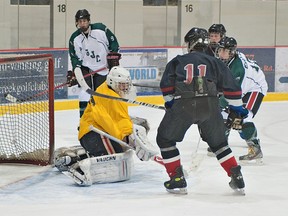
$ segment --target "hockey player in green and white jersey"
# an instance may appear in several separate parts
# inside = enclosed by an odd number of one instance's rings
[[[239,161],[243,163],[246,162],[256,161],[257,163],[261,163],[263,156],[262,151],[260,145],[260,141],[257,135],[257,130],[252,120],[255,116],[259,109],[263,99],[267,92],[268,86],[263,72],[260,67],[256,62],[249,59],[242,53],[237,50],[237,41],[232,37],[225,37],[220,40],[218,47],[216,50],[216,56],[225,63],[226,63],[235,79],[241,86],[242,90],[242,98],[245,108],[249,110],[249,112],[246,118],[244,118],[242,124],[238,127],[233,129],[239,130],[240,137],[245,140],[248,146],[248,154],[239,157]],[[225,108],[228,104],[224,97],[220,97],[220,104],[221,108]],[[230,130],[227,131],[227,137],[229,134]],[[225,120],[225,113],[223,116]]]
[[[75,74],[77,75],[75,71],[78,70],[84,76],[95,71],[99,72],[86,77],[85,80],[88,86],[93,90],[94,90],[104,82],[108,73],[108,70],[114,66],[118,66],[121,55],[119,52],[119,45],[116,37],[104,24],[98,23],[90,24],[90,13],[85,9],[81,10],[78,10],[75,16],[75,22],[77,29],[71,36],[69,42],[69,52],[72,66],[72,70],[67,72],[67,80],[68,86],[72,86],[78,84]],[[82,115],[91,96],[84,91],[80,91],[79,98],[80,118]]]

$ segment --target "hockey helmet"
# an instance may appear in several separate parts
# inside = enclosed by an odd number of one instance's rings
[[[85,9],[80,9],[82,10],[78,10],[75,16],[75,20],[77,23],[79,19],[88,19],[86,20],[90,21],[90,16],[89,12]]]
[[[213,24],[213,26],[212,24],[208,30],[209,34],[212,33],[220,33],[220,36],[223,37],[226,35],[226,30],[223,24]]]
[[[237,48],[237,42],[235,38],[231,37],[226,37],[222,39],[221,39],[219,43],[219,47],[221,47],[225,49],[229,49],[231,51],[235,51]]]
[[[231,37],[225,37],[221,39],[216,50],[216,57],[217,57],[223,61],[225,63],[229,63],[232,58],[236,55],[237,49],[237,42],[235,38]],[[229,57],[227,58],[223,58],[223,57],[219,52],[222,50],[228,50],[229,52]]]
[[[109,87],[110,87],[123,98],[134,100],[134,99],[136,96],[136,90],[134,86],[132,85],[132,81],[130,76],[130,72],[124,68],[117,66],[113,66],[115,67],[112,67],[108,75],[107,74],[106,82]]]
[[[197,50],[202,51],[207,48],[209,42],[208,37],[208,33],[206,29],[194,27],[185,35],[184,40],[187,46],[187,51],[190,52],[194,50]]]

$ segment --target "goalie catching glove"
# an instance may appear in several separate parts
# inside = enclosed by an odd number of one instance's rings
[[[107,62],[109,71],[111,71],[109,70],[115,66],[119,66],[119,61],[121,58],[121,54],[116,52],[112,52],[108,53],[107,58]]]
[[[66,79],[68,80],[66,82],[68,87],[71,87],[78,84],[76,77],[73,71],[72,72],[71,70],[67,71]]]
[[[230,110],[226,123],[226,127],[230,129],[231,128],[235,129],[236,130],[241,130],[242,128],[243,119],[247,117],[248,113],[249,113],[247,109],[242,106],[233,106],[231,105],[229,106]]]
[[[157,155],[158,153],[157,149],[153,146],[147,138],[145,128],[139,125],[133,124],[133,133],[128,137],[129,139],[129,145],[135,149],[135,152],[138,158],[143,161],[147,161]]]
[[[150,130],[150,127],[148,122],[147,119],[138,117],[130,116],[131,120],[132,120],[133,124],[139,125],[145,128],[146,132],[147,135]]]

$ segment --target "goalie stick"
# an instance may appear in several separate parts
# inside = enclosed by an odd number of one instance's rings
[[[40,97],[40,96],[45,94],[50,90],[46,90],[41,92],[26,98],[22,99],[17,98],[9,93],[5,93],[4,96],[5,99],[13,103],[17,103],[26,102],[32,100],[34,98]],[[104,67],[97,70],[91,72],[81,77],[85,78],[89,76],[99,72],[108,68]],[[63,87],[70,83],[68,82],[66,82],[54,87],[54,91],[55,90],[62,87]]]
[[[76,68],[75,71],[75,75],[80,86],[89,94],[95,96],[97,96],[114,100],[116,100],[129,103],[138,105],[145,106],[152,108],[160,109],[165,110],[165,108],[164,106],[160,106],[153,104],[146,103],[144,102],[140,102],[123,98],[114,97],[112,96],[103,94],[96,92],[89,88],[89,87],[86,82],[80,69],[78,68]]]
[[[118,143],[123,147],[124,147],[134,150],[132,147],[125,142],[115,137],[110,135],[103,131],[91,125],[90,127],[89,127],[91,131],[93,131],[110,139]],[[164,165],[164,163],[162,157],[158,156],[154,156],[154,157],[150,159],[162,165]]]

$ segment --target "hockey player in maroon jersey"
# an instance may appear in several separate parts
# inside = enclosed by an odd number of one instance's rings
[[[226,125],[234,127],[248,112],[242,105],[241,94],[241,88],[234,80],[228,68],[224,63],[217,59],[204,53],[208,44],[208,34],[207,30],[200,28],[192,28],[186,35],[184,39],[187,44],[188,53],[174,58],[167,64],[162,78],[160,84],[161,90],[165,101],[166,112],[159,126],[157,136],[157,143],[161,152],[167,173],[171,179],[163,183],[168,192],[187,194],[187,185],[184,177],[180,159],[180,154],[175,142],[182,141],[187,130],[193,124],[197,124],[201,131],[201,137],[207,142],[209,146],[215,154],[220,164],[231,179],[229,183],[231,188],[243,194],[245,185],[239,166],[228,144],[225,134],[225,127],[219,106],[218,91],[222,91],[230,106],[230,114]]]

